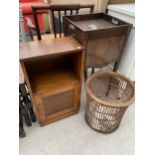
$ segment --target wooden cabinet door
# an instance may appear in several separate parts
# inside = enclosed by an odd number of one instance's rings
[[[41,125],[47,124],[56,120],[61,119],[72,113],[76,111],[78,111],[79,107],[80,99],[80,84],[74,84],[67,86],[49,90],[39,94],[34,97],[35,99],[35,103],[39,121]]]

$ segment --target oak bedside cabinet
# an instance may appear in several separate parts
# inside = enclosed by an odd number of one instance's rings
[[[20,54],[20,61],[26,82],[29,89],[30,93],[34,106],[37,116],[39,122],[41,126],[47,124],[74,114],[79,111],[80,101],[81,88],[83,73],[83,63],[84,59],[83,48],[74,38],[70,37],[63,37],[65,38],[60,38],[47,41],[37,41],[21,43],[19,48]]]

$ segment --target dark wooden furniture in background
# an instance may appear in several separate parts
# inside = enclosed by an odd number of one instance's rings
[[[32,122],[36,122],[36,119],[32,105],[32,104],[29,92],[28,91],[25,83],[20,83],[19,86],[19,136],[21,137],[25,137],[26,135],[23,125],[23,119],[24,119],[27,126],[31,126],[32,124]]]
[[[47,41],[41,40],[43,41],[36,41],[24,43],[20,43],[20,61],[21,65],[27,85],[36,110],[36,112],[40,125],[44,125],[66,117],[71,115],[77,113],[79,109],[80,103],[81,86],[83,74],[83,64],[84,58],[83,47],[72,37],[66,37],[62,38],[58,38]]]
[[[101,68],[113,62],[115,62],[114,66],[113,71],[117,71],[121,56],[130,32],[132,27],[132,25],[125,22],[103,13],[97,13],[95,14],[80,15],[72,16],[64,16],[64,34],[65,36],[74,35],[75,38],[84,46],[86,51],[85,56],[85,69],[89,68]]]
[[[52,23],[51,21],[52,25],[55,39],[57,37],[62,37],[63,35],[62,16],[67,15],[76,15],[78,14],[80,9],[86,8],[90,9],[90,13],[93,13],[94,11],[94,4],[82,5],[74,3],[72,4],[56,4],[38,5],[32,5],[32,9],[35,25],[33,25],[30,19],[27,19],[27,23],[29,30],[31,38],[33,39],[33,33],[34,29],[36,31],[38,40],[41,40],[41,34],[40,30],[37,16],[37,12],[45,10],[49,11],[49,13]],[[46,35],[47,38],[49,38],[49,36]],[[50,35],[51,39],[52,38],[51,36],[53,35]]]

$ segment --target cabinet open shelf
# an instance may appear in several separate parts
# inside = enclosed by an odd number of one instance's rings
[[[50,89],[63,86],[67,84],[73,84],[80,81],[81,77],[78,70],[77,62],[80,61],[81,61],[81,54],[77,53],[71,53],[66,55],[66,54],[58,56],[49,57],[45,59],[38,59],[31,61],[27,61],[25,64],[26,69],[28,73],[29,79],[33,93],[37,93],[41,92],[50,88]]]
[[[32,83],[32,89],[34,93],[37,93],[41,91],[49,89],[49,88],[58,87],[68,84],[78,82],[79,80],[79,78],[77,76],[72,70],[68,69],[62,69],[58,70],[55,70],[40,74],[36,75],[35,75],[32,77],[30,82]]]

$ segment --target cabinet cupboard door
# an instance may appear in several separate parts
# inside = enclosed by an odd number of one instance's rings
[[[74,84],[76,85],[72,85],[65,87],[61,87],[56,89],[52,89],[40,94],[35,96],[36,109],[38,114],[39,121],[41,124],[47,121],[48,121],[61,118],[68,113],[71,113],[79,109],[80,95],[80,84]]]

